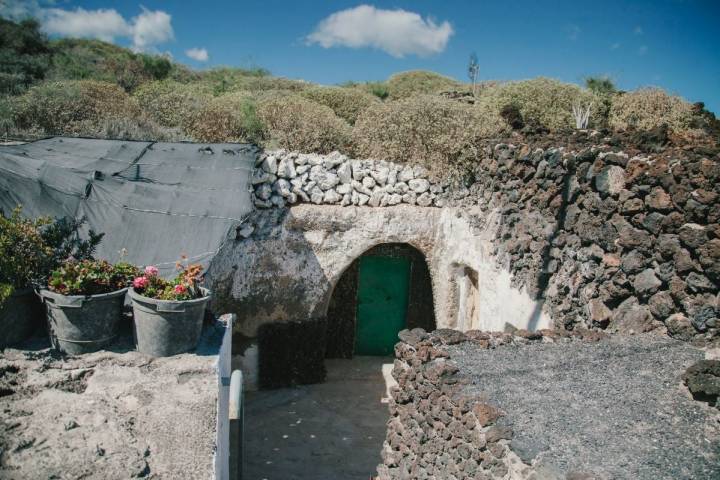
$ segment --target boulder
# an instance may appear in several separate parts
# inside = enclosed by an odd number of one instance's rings
[[[283,157],[280,161],[277,167],[277,176],[282,178],[289,179],[295,178],[297,175],[293,160],[288,157]]]
[[[617,195],[625,188],[625,172],[623,168],[615,165],[611,165],[603,168],[595,177],[595,186],[598,191],[604,194],[613,195]]]
[[[633,288],[642,295],[649,295],[658,290],[662,283],[657,277],[653,269],[649,268],[637,274],[633,282]]]
[[[662,187],[654,187],[651,191],[645,198],[645,204],[649,209],[665,212],[673,209],[673,205],[671,197]]]
[[[423,178],[416,178],[409,181],[408,185],[410,189],[419,194],[421,194],[429,190],[430,184],[428,180]]]
[[[641,333],[649,331],[655,328],[652,315],[646,305],[640,305],[636,297],[630,297],[619,305],[613,314],[611,321],[611,327],[621,333]]]
[[[346,161],[341,164],[337,170],[337,174],[339,179],[341,183],[346,184],[350,184],[352,180],[352,169],[350,161]]]
[[[669,334],[673,337],[683,340],[691,340],[695,333],[695,330],[687,317],[681,313],[675,313],[666,318],[664,322]]]

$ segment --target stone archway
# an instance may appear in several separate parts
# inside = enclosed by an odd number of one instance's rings
[[[404,316],[396,326],[387,325],[391,329],[414,328],[419,327],[432,331],[436,325],[432,283],[427,262],[422,252],[408,243],[384,243],[371,248],[352,261],[342,274],[334,287],[327,308],[327,322],[328,326],[326,354],[327,358],[352,358],[356,349],[357,334],[360,321],[367,321],[368,317],[377,314],[361,308],[358,314],[358,296],[375,294],[367,284],[370,268],[375,269],[392,268],[392,265],[407,263],[407,288],[394,289],[389,295],[404,291]],[[402,281],[397,272],[387,271],[388,278],[392,277],[394,282]],[[396,332],[378,332],[380,336],[389,334],[394,344]],[[387,319],[379,317],[378,322],[382,323]],[[360,265],[367,267],[364,271]]]

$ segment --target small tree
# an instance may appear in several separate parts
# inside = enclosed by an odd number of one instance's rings
[[[585,84],[588,89],[595,93],[599,95],[610,95],[617,92],[617,90],[612,80],[609,77],[604,76],[600,77],[589,77],[585,78]]]
[[[476,94],[477,81],[479,73],[479,69],[478,58],[474,51],[470,56],[468,67],[468,75],[470,80],[472,84],[472,93],[474,97]]]

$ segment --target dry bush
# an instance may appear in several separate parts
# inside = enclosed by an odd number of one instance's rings
[[[615,96],[610,111],[610,126],[615,129],[625,130],[631,128],[642,130],[648,130],[666,123],[674,131],[678,133],[686,133],[692,131],[693,115],[692,105],[677,96],[670,95],[658,88],[645,88]]]
[[[265,126],[270,139],[280,147],[307,152],[329,153],[334,150],[345,150],[349,144],[351,130],[347,122],[340,118],[328,107],[315,103],[300,96],[270,96],[260,101],[258,107],[259,118]]]
[[[133,95],[137,100],[140,106],[148,115],[162,126],[171,127],[181,127],[187,125],[198,112],[207,105],[212,97],[209,89],[203,89],[201,85],[193,84],[185,84],[173,81],[157,81],[144,84],[137,89]]]
[[[192,137],[199,141],[208,142],[247,142],[258,143],[263,137],[264,126],[257,116],[257,110],[256,101],[250,93],[238,91],[217,97],[193,116],[192,120],[187,123],[186,132]]]
[[[452,89],[462,88],[463,84],[453,79],[433,72],[425,71],[409,71],[392,75],[385,84],[389,95],[389,99],[401,99],[422,94],[433,94]]]
[[[154,122],[153,120],[143,116],[135,118],[108,118],[97,121],[85,121],[79,122],[74,125],[74,134],[85,137],[126,140],[147,141],[156,141],[173,142],[190,140],[180,130],[161,126]]]
[[[477,157],[480,139],[502,135],[508,131],[507,123],[496,113],[484,111],[471,105],[432,95],[422,95],[401,100],[388,102],[372,106],[360,115],[353,130],[353,138],[357,156],[368,157],[403,162],[421,163],[437,173],[447,167],[473,163]]]
[[[51,82],[32,87],[14,102],[14,120],[18,127],[24,129],[41,129],[47,134],[77,134],[79,129],[84,131],[91,124],[100,125],[104,120],[137,118],[141,116],[141,111],[136,101],[117,85],[108,83],[88,80],[75,81]]]
[[[316,86],[308,89],[302,92],[301,95],[319,104],[324,105],[332,109],[336,115],[344,119],[350,124],[354,124],[359,114],[371,105],[380,102],[376,96],[358,89],[338,87],[330,87]]]
[[[597,114],[599,102],[592,93],[576,85],[563,83],[556,80],[541,77],[535,79],[506,83],[482,89],[477,101],[478,106],[488,111],[500,112],[508,105],[514,105],[519,109],[525,124],[542,126],[551,130],[561,130],[574,128],[575,123],[572,113],[572,107],[575,102],[584,105],[594,102],[590,122],[591,126],[599,122],[600,118]]]

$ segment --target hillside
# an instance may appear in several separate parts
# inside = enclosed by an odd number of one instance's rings
[[[426,163],[431,167],[458,167],[474,162],[484,139],[524,135],[568,134],[582,128],[627,134],[649,132],[658,137],[653,148],[660,148],[669,142],[714,143],[718,137],[718,121],[699,104],[694,104],[655,88],[620,93],[608,79],[590,78],[585,87],[546,78],[509,82],[483,82],[477,88],[433,72],[413,71],[394,74],[385,81],[326,86],[274,76],[262,69],[219,68],[197,71],[165,57],[140,53],[98,40],[65,39],[48,40],[32,20],[17,24],[0,18],[0,129],[7,137],[28,138],[62,134],[93,137],[162,140],[190,140],[206,142],[252,142],[268,146],[322,153],[338,150],[357,156]]]

